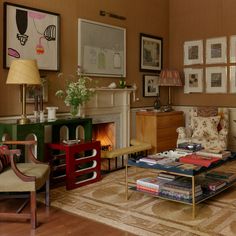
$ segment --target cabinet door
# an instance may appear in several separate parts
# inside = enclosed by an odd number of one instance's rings
[[[156,116],[149,116],[136,114],[136,138],[137,140],[149,143],[152,145],[152,150],[151,148],[150,152],[155,153],[156,151]]]

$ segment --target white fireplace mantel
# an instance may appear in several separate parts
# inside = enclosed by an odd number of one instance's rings
[[[130,142],[130,96],[131,92],[135,92],[134,88],[130,89],[118,89],[102,88],[97,89],[95,94],[92,98],[86,105],[84,108],[84,111],[87,117],[91,117],[93,120],[93,124],[103,123],[110,122],[114,122],[116,125],[117,144],[117,148],[121,147],[125,147],[129,146]]]

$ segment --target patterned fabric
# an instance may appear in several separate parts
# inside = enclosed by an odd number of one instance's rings
[[[215,107],[198,107],[197,110],[197,116],[206,117],[217,116],[218,114],[218,109]]]
[[[0,146],[0,173],[7,167],[10,165],[10,159],[9,155],[6,154],[5,151],[8,150],[8,146],[4,145]]]
[[[220,119],[220,116],[215,116],[211,117],[194,117],[193,120],[194,127],[193,129],[193,133],[192,137],[196,138],[197,137],[202,137],[210,139],[216,139],[218,136],[218,131],[217,127],[219,123]]]
[[[228,108],[218,108],[217,111],[217,116],[220,116],[220,121],[217,127],[218,133],[217,137],[213,139],[206,137],[202,136],[198,137],[194,135],[193,137],[192,135],[194,132],[195,127],[194,118],[197,117],[201,117],[198,115],[200,114],[205,117],[206,114],[214,115],[213,114],[214,109],[211,107],[208,108],[212,111],[211,112],[207,112],[205,107],[204,115],[202,110],[199,114],[199,112],[200,108],[194,107],[189,109],[188,115],[186,117],[186,127],[181,127],[177,128],[178,137],[177,142],[177,146],[179,143],[188,142],[201,143],[204,148],[208,149],[212,149],[216,151],[226,150],[227,149],[228,141],[229,119],[229,112]]]

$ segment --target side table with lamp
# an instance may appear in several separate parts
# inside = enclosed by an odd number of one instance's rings
[[[184,125],[184,113],[181,111],[174,111],[172,107],[171,96],[171,87],[178,86],[182,86],[182,82],[180,78],[179,72],[176,70],[165,69],[161,71],[160,77],[158,81],[158,86],[168,86],[168,104],[165,106],[160,106],[160,102],[158,96],[154,104],[155,111],[141,111],[136,113],[136,138],[141,141],[151,143],[152,146],[151,153],[155,153],[164,151],[176,148],[177,136],[176,130],[179,126]],[[156,111],[160,110],[161,112]]]

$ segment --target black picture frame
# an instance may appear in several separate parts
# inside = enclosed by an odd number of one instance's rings
[[[162,68],[163,64],[163,38],[161,37],[140,33],[140,71],[156,72],[160,72]]]
[[[36,59],[38,64],[39,70],[54,71],[60,71],[60,15],[49,11],[28,7],[21,5],[4,2],[4,22],[3,55],[3,68],[9,68],[12,60],[20,58],[21,59]]]
[[[159,75],[143,75],[143,97],[157,97],[155,96],[159,95],[159,90],[158,81]]]

